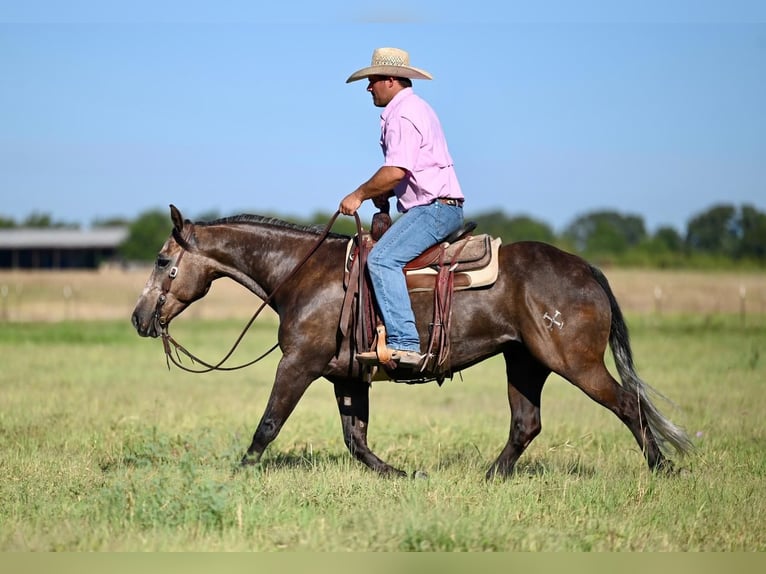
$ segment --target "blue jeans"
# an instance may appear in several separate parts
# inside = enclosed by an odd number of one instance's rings
[[[440,242],[463,225],[463,212],[461,207],[435,202],[428,205],[415,207],[400,216],[375,245],[368,256],[367,266],[379,310],[387,331],[387,345],[393,349],[420,352],[420,341],[403,270],[404,265],[422,253],[429,247]]]

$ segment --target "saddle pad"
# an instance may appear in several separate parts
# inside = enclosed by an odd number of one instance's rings
[[[462,247],[454,267],[454,290],[461,290],[491,285],[496,281],[498,273],[498,252],[502,242],[501,238],[493,238],[486,233],[476,236],[471,236],[448,246],[445,260],[449,262],[454,258],[456,249]],[[425,252],[404,268],[409,292],[430,291],[434,289],[440,256],[438,244]],[[348,287],[348,277],[355,255],[355,246],[356,238],[351,238],[348,243],[344,268],[344,287]],[[413,262],[418,262],[412,269]]]
[[[499,270],[498,260],[499,248],[502,242],[501,238],[492,238],[490,242],[490,248],[486,263],[483,267],[475,268],[469,263],[470,270],[464,270],[462,263],[455,264],[454,272],[454,290],[463,290],[488,286],[493,284],[497,278]],[[432,267],[406,271],[408,291],[413,292],[432,291],[434,288],[438,270]]]

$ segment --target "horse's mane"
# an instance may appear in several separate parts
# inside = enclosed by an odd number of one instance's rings
[[[275,217],[271,217],[249,214],[241,214],[208,221],[195,222],[194,224],[200,226],[225,225],[234,224],[257,225],[263,225],[275,227],[318,235],[322,234],[326,226],[318,225],[304,225],[288,222]],[[344,238],[348,238],[348,235],[330,232],[327,237]]]

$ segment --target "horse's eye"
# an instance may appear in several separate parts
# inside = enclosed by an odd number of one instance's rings
[[[159,257],[158,255],[156,262],[156,266],[161,269],[163,269],[170,263],[170,259],[167,258],[160,255]]]

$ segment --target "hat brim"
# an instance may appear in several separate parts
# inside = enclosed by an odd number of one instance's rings
[[[412,79],[419,79],[432,80],[433,78],[429,73],[421,69],[408,66],[395,66],[384,65],[380,66],[372,66],[363,68],[350,75],[346,82],[349,83],[374,76],[400,77]]]

